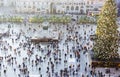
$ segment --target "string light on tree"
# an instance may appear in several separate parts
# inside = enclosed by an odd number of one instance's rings
[[[95,46],[93,48],[94,54],[95,52],[95,57],[101,60],[111,60],[115,59],[119,57],[118,50],[118,45],[117,47],[118,43],[118,33],[117,28],[118,28],[116,23],[117,13],[116,5],[114,0],[107,0],[101,11],[99,18],[97,22],[97,27],[96,34],[97,38],[95,42]]]

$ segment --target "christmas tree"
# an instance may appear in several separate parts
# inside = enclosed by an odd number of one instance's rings
[[[100,60],[104,60],[108,61],[110,60],[114,60],[119,57],[118,50],[118,33],[117,29],[118,27],[116,23],[117,15],[117,9],[116,5],[115,0],[107,0],[102,8],[101,12],[100,13],[99,18],[97,22],[97,26],[96,35],[97,39],[95,40],[95,44],[93,48],[94,53],[94,57]]]

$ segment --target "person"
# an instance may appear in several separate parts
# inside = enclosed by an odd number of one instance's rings
[[[16,72],[16,68],[14,68],[14,72]]]
[[[83,77],[84,77],[83,73],[82,76]]]
[[[41,67],[39,67],[39,74],[41,71]]]
[[[42,75],[39,76],[42,77]]]
[[[18,73],[18,77],[21,77],[20,73],[19,75]]]
[[[4,69],[4,74],[6,74],[6,69]]]

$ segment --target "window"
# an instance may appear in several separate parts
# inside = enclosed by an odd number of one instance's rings
[[[80,7],[83,8],[83,6]]]
[[[98,11],[98,8],[94,8],[94,11]]]
[[[37,8],[37,11],[40,11],[40,8]]]
[[[58,10],[58,13],[60,13],[60,10]]]
[[[84,10],[82,8],[80,11],[81,14],[84,14]]]
[[[89,8],[88,4],[86,7]]]
[[[87,1],[87,4],[89,4],[89,1]]]
[[[74,7],[72,5],[71,10],[74,10]]]
[[[79,10],[79,8],[80,7],[76,6],[75,10]]]
[[[93,4],[93,1],[90,3]]]
[[[67,6],[66,9],[69,10],[69,6]]]

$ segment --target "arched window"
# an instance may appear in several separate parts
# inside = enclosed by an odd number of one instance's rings
[[[79,7],[77,5],[75,10],[79,10]]]
[[[84,14],[84,10],[82,8],[80,11],[81,14]]]
[[[89,1],[87,1],[87,4],[89,4]]]
[[[94,11],[98,11],[98,8],[94,8]]]
[[[67,6],[66,9],[69,10],[69,6]]]
[[[71,10],[74,10],[74,6],[73,7],[72,5]]]

